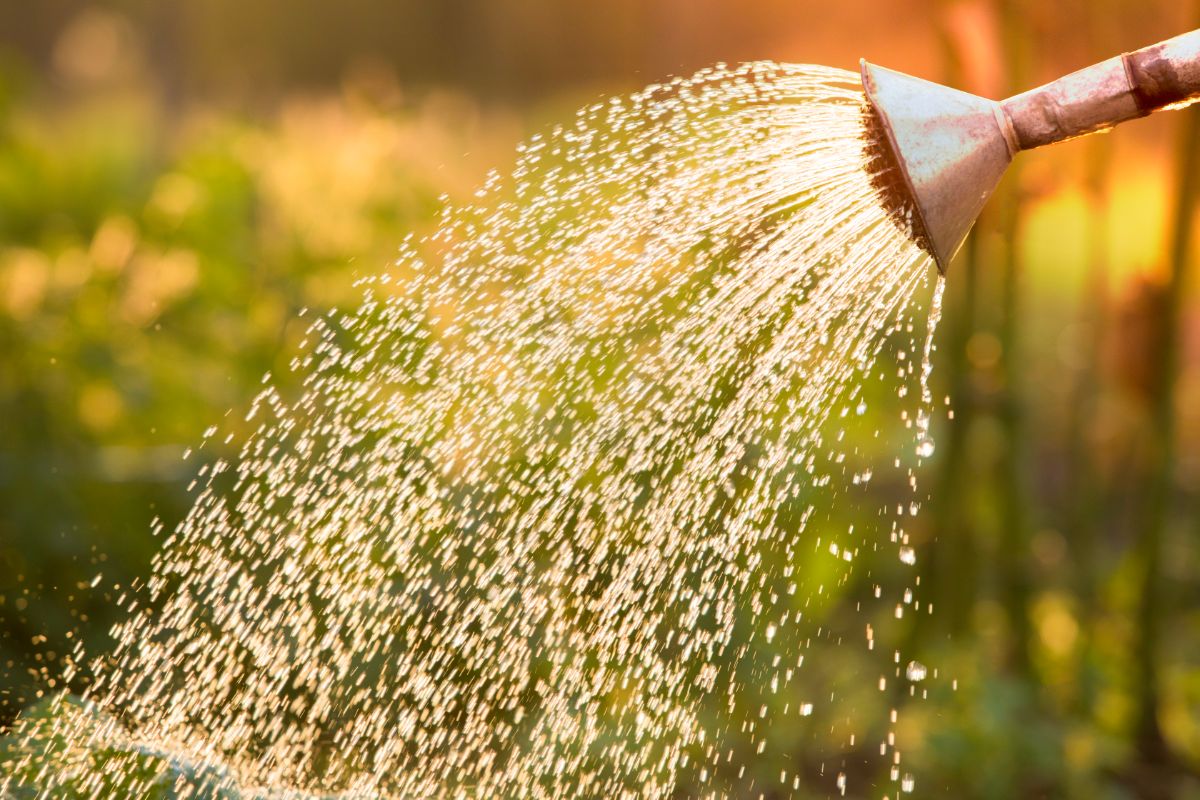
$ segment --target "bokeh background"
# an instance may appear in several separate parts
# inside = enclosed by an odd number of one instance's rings
[[[61,689],[58,667],[79,638],[97,652],[117,614],[114,596],[149,570],[153,518],[172,526],[186,511],[195,463],[180,456],[231,409],[243,408],[305,330],[297,314],[353,304],[355,278],[389,262],[405,235],[428,231],[445,203],[468,199],[487,170],[512,164],[517,143],[589,102],[720,61],[771,59],[855,68],[859,57],[986,95],[1002,97],[1115,54],[1200,26],[1200,4],[1190,0],[846,0],[822,4],[803,0],[341,0],[117,0],[0,2],[0,728],[36,698]],[[900,635],[958,678],[958,690],[905,711],[899,733],[922,794],[958,798],[1200,796],[1200,239],[1200,109],[1125,124],[1119,131],[1022,156],[951,271],[935,366],[936,396],[951,395],[955,419],[936,423],[938,449],[922,477],[932,496],[915,525],[923,585],[938,612],[894,623]],[[813,779],[813,796],[827,796],[830,785]],[[839,670],[834,649],[821,669]]]

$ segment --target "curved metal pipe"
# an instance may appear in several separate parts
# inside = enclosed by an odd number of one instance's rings
[[[1155,45],[1105,61],[1004,101],[1000,105],[1013,126],[1019,150],[1026,150],[1107,129],[1123,122],[1196,100],[1200,95],[1200,29]]]

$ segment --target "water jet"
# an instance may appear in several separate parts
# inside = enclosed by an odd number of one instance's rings
[[[1016,153],[1109,129],[1118,124],[1166,109],[1180,108],[1200,99],[1200,34],[1198,30],[1099,63],[1003,101],[995,101],[861,61],[862,82],[872,112],[869,122],[872,155],[881,161],[875,181],[890,214],[935,261],[943,274]]]

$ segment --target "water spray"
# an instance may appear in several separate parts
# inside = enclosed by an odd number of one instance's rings
[[[883,163],[876,180],[887,208],[923,249],[932,255],[943,274],[1016,153],[1109,129],[1120,123],[1166,109],[1180,108],[1200,99],[1200,29],[1143,49],[1115,57],[1014,97],[998,102],[861,61],[862,81],[871,109],[870,148]]]

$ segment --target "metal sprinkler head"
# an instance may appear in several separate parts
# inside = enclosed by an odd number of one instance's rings
[[[861,61],[862,80],[869,107],[867,150],[871,161],[872,178],[891,217],[934,259],[943,274],[1017,152],[1107,129],[1125,121],[1200,100],[1200,34],[1199,30],[1111,59],[1004,101],[993,101]]]

